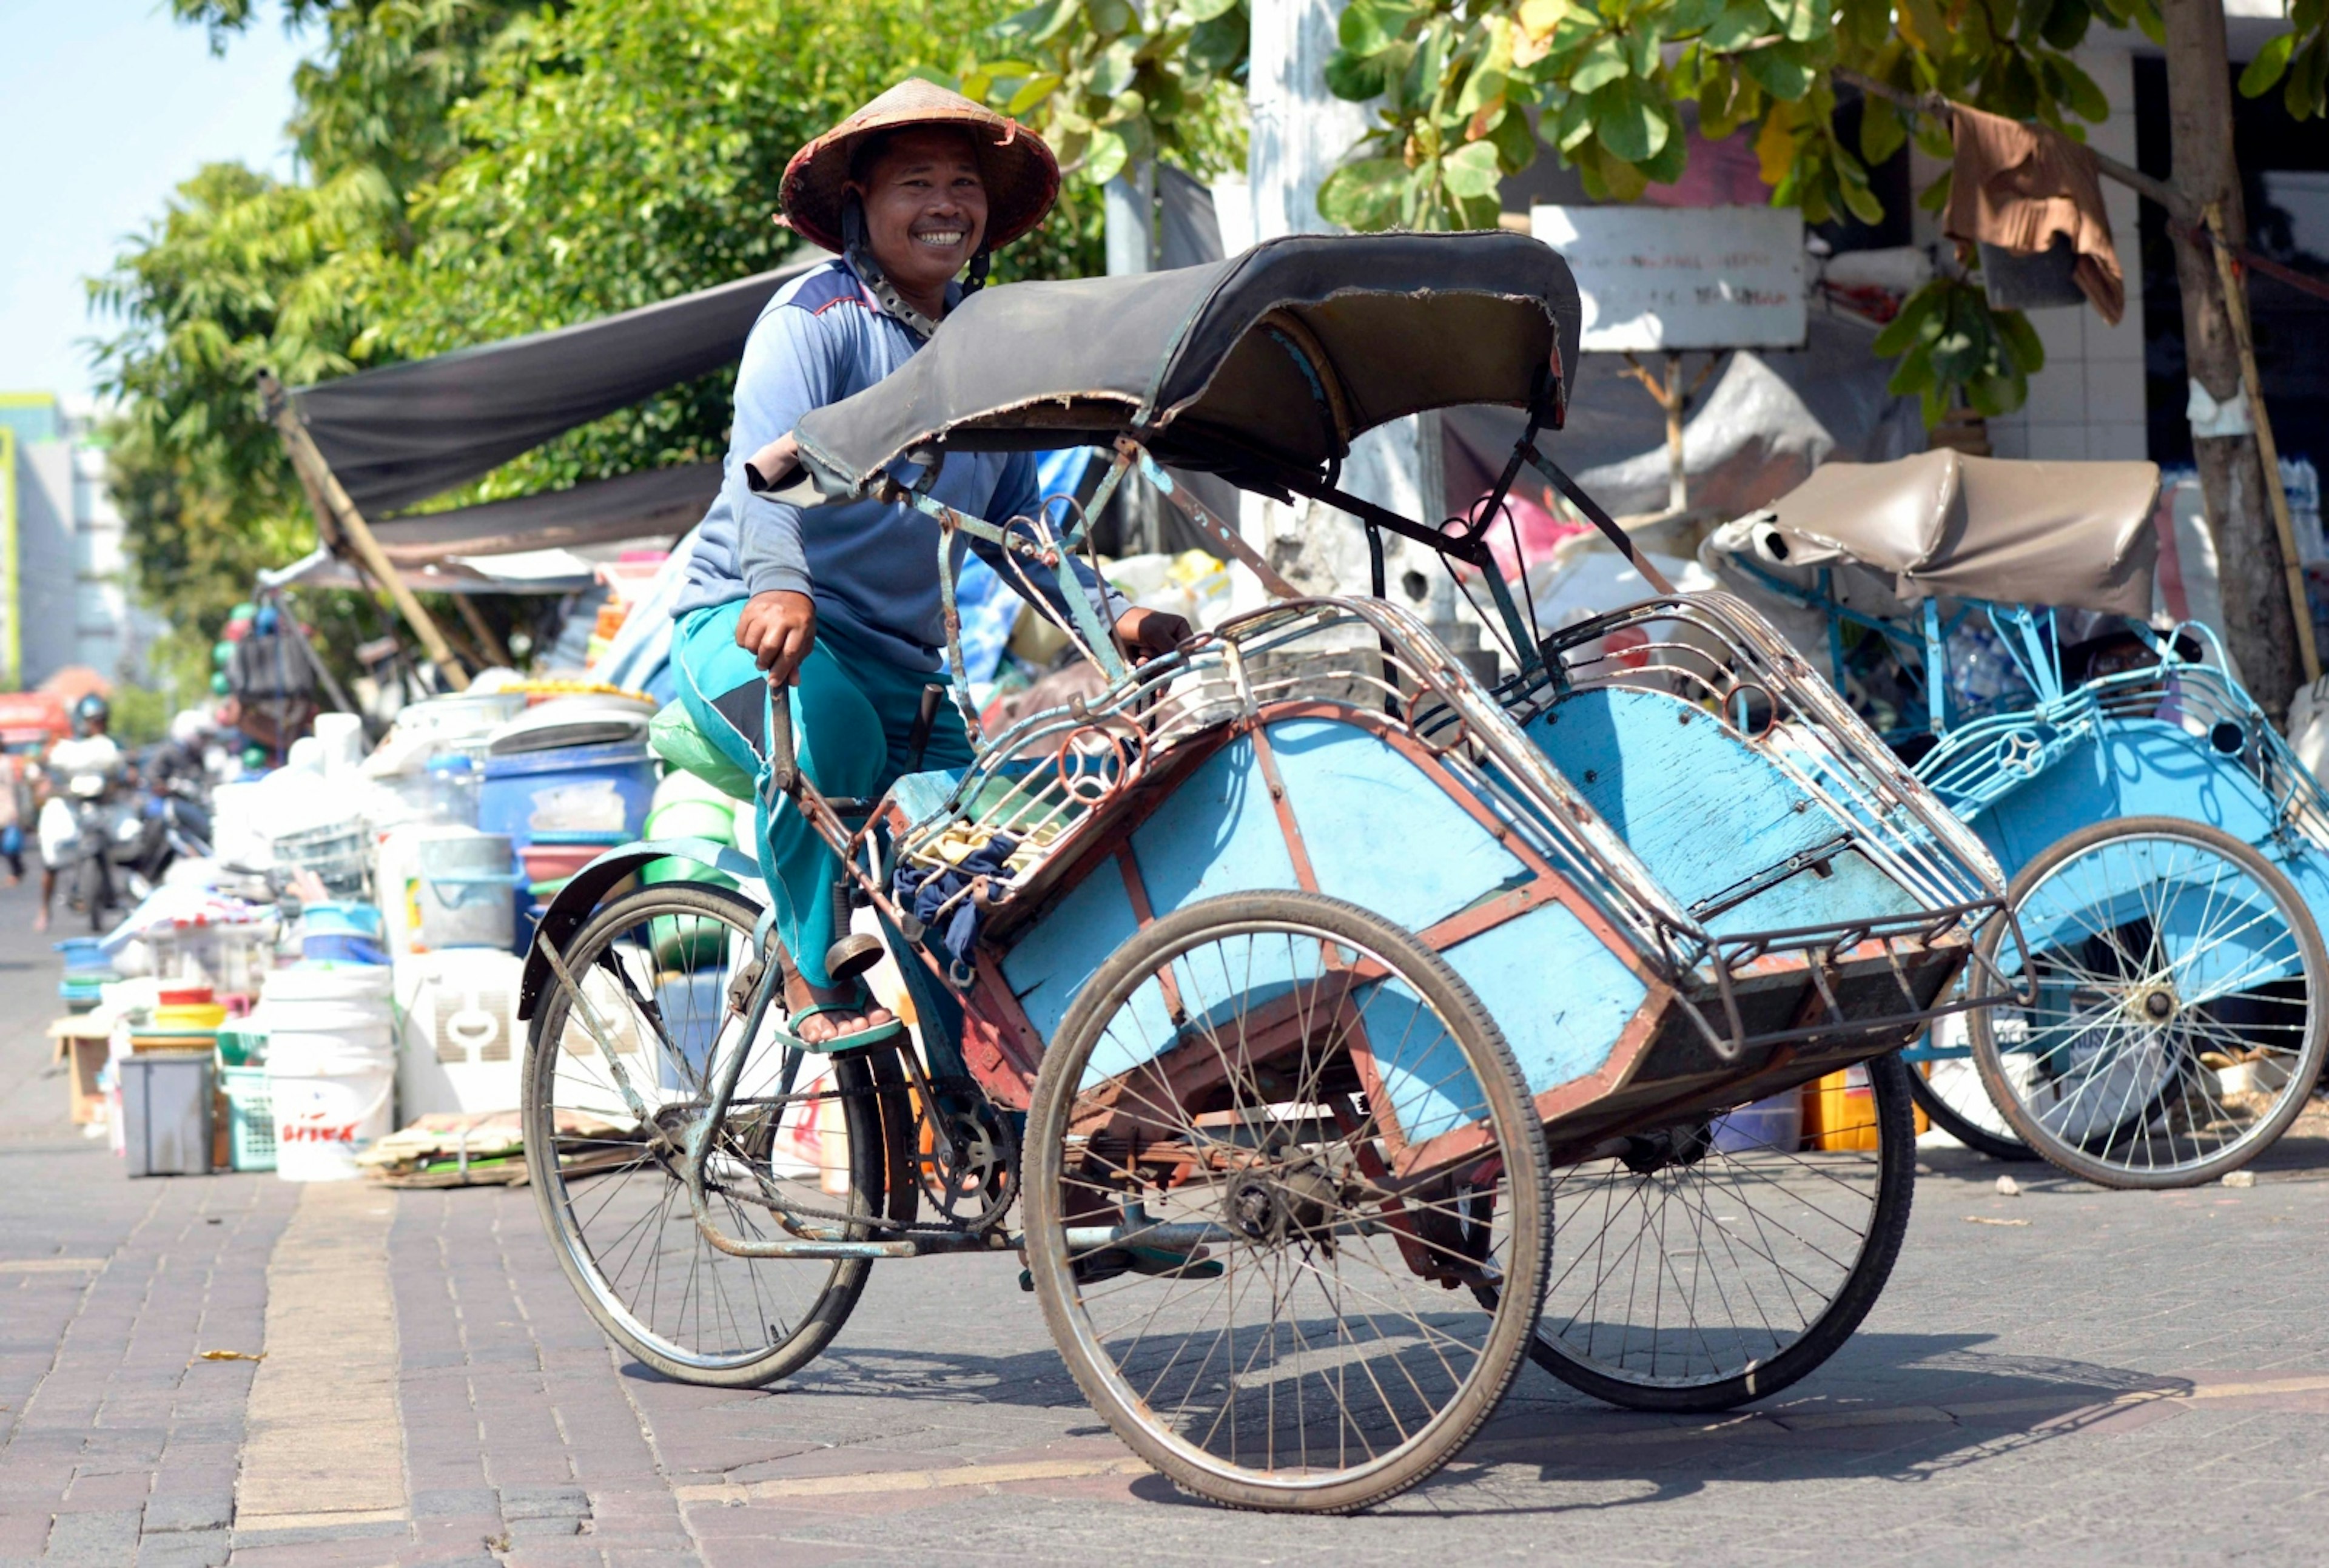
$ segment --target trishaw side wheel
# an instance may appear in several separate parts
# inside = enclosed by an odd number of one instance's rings
[[[2022,1162],[2036,1160],[2040,1156],[2018,1137],[1990,1099],[1985,1085],[1970,1054],[1909,1063],[1908,1086],[1916,1109],[1923,1112],[1936,1127],[1973,1151],[1995,1159]],[[1960,1039],[1966,1038],[1963,1015],[1948,1015],[1936,1024],[1937,1032],[1945,1026]]]
[[[1325,1513],[1360,1509],[1416,1484],[1452,1456],[1496,1406],[1523,1355],[1545,1268],[1546,1167],[1542,1130],[1520,1073],[1495,1025],[1452,968],[1406,930],[1354,905],[1307,893],[1245,893],[1195,902],[1144,928],[1093,975],[1055,1034],[1034,1088],[1024,1147],[1025,1257],[1050,1327],[1082,1391],[1129,1447],[1186,1491],[1231,1507]]]
[[[866,1261],[744,1260],[719,1249],[697,1227],[672,1147],[708,1100],[712,1070],[741,1044],[742,1017],[730,1008],[731,987],[753,959],[757,906],[733,892],[707,884],[665,882],[615,898],[589,921],[561,955],[597,1017],[598,1032],[561,981],[552,980],[537,1005],[523,1067],[522,1115],[525,1156],[539,1209],[562,1270],[599,1327],[639,1361],[678,1381],[717,1386],[758,1386],[794,1373],[822,1351],[854,1307],[871,1266]],[[806,1227],[863,1240],[884,1199],[888,1150],[880,1097],[898,1093],[896,1077],[860,1056],[805,1060],[790,1097],[777,1096],[782,1053],[764,1038],[748,1059],[717,1143],[707,1186],[710,1212],[723,1235],[759,1242]],[[597,1034],[601,1030],[649,1114],[645,1123],[632,1110]]]
[[[1992,1099],[2026,1143],[2065,1173],[2110,1187],[2152,1189],[2200,1185],[2240,1167],[2277,1138],[2305,1109],[2329,1049],[2329,958],[2304,899],[2277,866],[2246,842],[2205,824],[2173,817],[2125,817],[2069,834],[2022,869],[2007,894],[2028,956],[2008,948],[2003,921],[1984,935],[1977,970],[2035,988],[2032,1001],[2005,994],[1969,1021],[1974,1056]]]
[[[1554,1257],[1531,1354],[1539,1365],[1570,1385],[1621,1407],[1672,1412],[1717,1412],[1779,1392],[1809,1374],[1840,1348],[1871,1309],[1894,1266],[1909,1216],[1915,1178],[1914,1129],[1908,1070],[1895,1053],[1873,1058],[1818,1095],[1824,1111],[1815,1135],[1788,1114],[1750,1107],[1629,1136],[1622,1151],[1555,1175]]]

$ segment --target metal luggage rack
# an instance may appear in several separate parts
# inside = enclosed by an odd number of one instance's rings
[[[1567,692],[1617,685],[1660,691],[1695,704],[1780,770],[1849,828],[1854,847],[1933,908],[1980,902],[1986,897],[1979,872],[1986,855],[1974,833],[1937,800],[1929,788],[1857,721],[1846,704],[1750,607],[1729,593],[1715,591],[1640,602],[1549,636],[1542,645],[1550,672],[1534,679],[1506,682],[1497,695],[1522,723],[1552,705]]]
[[[1881,745],[1867,743],[1840,705],[1768,632],[1757,637],[1715,606],[1681,600],[1639,605],[1547,640],[1548,656],[1570,655],[1623,626],[1683,621],[1720,640],[1722,656],[1693,643],[1642,645],[1651,661],[1631,669],[1591,653],[1555,659],[1565,689],[1618,683],[1701,690],[1710,704],[1759,687],[1783,716],[1751,737],[1792,779],[1848,825],[1853,845],[1901,879],[1926,908],[1903,915],[1778,930],[1716,934],[1673,899],[1632,848],[1519,728],[1551,698],[1547,681],[1513,681],[1491,693],[1409,613],[1385,600],[1323,599],[1286,601],[1240,618],[1178,654],[1140,666],[1098,698],[1029,716],[991,740],[941,808],[898,836],[898,858],[922,866],[960,864],[964,846],[1005,832],[1023,839],[1003,872],[957,892],[999,912],[1038,883],[1042,869],[1101,830],[1107,807],[1194,743],[1252,722],[1263,710],[1395,726],[1412,735],[1516,836],[1561,871],[1668,982],[1702,1000],[1688,1011],[1724,1061],[1745,1048],[1860,1028],[1905,1026],[1953,1007],[1916,995],[1901,955],[1972,933],[2001,907],[1974,869],[1982,854],[1967,830],[1935,804]],[[1824,1022],[1773,1029],[1752,1025],[1740,997],[1765,959],[1799,954],[1825,997]],[[1851,1014],[1831,983],[1851,952],[1872,945],[1861,958],[1891,976],[1900,999],[1877,1015]]]
[[[2156,720],[2175,724],[2241,768],[2271,800],[2283,830],[2301,833],[2319,848],[2329,849],[2329,794],[2299,762],[2282,736],[2226,675],[2214,635],[2203,624],[2188,623],[2158,638],[2159,662],[2087,681],[2054,700],[2029,708],[1976,718],[1952,731],[1930,761],[1929,789],[1961,816],[1970,817],[2051,766],[2073,748],[2101,732],[2108,721]],[[2188,637],[2216,652],[2212,662],[2187,657],[2177,647]]]
[[[1523,725],[1572,693],[1615,685],[1657,691],[1694,704],[1764,757],[1837,821],[1840,834],[1828,851],[1856,850],[1926,906],[1914,913],[1762,931],[1712,933],[1704,923],[1744,898],[1661,914],[1658,942],[1676,973],[1698,977],[1703,996],[1719,1005],[1730,1049],[1808,1038],[1842,1025],[1905,1027],[1966,1005],[1918,997],[1900,968],[1900,943],[1928,949],[1955,937],[1970,945],[1981,928],[2005,910],[2002,898],[1979,874],[1986,855],[1971,830],[1855,719],[1843,702],[1751,608],[1730,594],[1718,591],[1648,600],[1549,635],[1541,645],[1547,669],[1518,675],[1499,685],[1495,695],[1515,723]],[[1749,1028],[1740,1009],[1738,986],[1760,959],[1801,954],[1824,1000],[1825,1022],[1776,1031]],[[1830,982],[1842,956],[1873,942],[1892,976],[1903,1011],[1848,1021]]]

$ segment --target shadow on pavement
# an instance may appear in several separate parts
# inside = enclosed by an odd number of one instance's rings
[[[1524,1368],[1503,1406],[1447,1470],[1389,1509],[1419,1506],[1446,1514],[1551,1513],[1637,1506],[1692,1496],[1713,1480],[1774,1483],[1851,1478],[1918,1481],[2110,1426],[2114,1431],[2176,1415],[2191,1382],[2084,1362],[1987,1353],[1988,1337],[1862,1332],[1821,1374],[1771,1401],[1711,1415],[1679,1416],[1618,1411],[1568,1389],[1532,1366]],[[1084,1411],[1083,1400],[1055,1353],[1048,1349],[997,1357],[940,1350],[862,1346],[833,1351],[797,1377],[758,1396],[799,1401],[877,1397],[904,1412],[932,1402]],[[1504,1466],[1532,1466],[1534,1481],[1595,1479],[1639,1488],[1613,1500],[1605,1484],[1577,1503],[1511,1505],[1501,1499],[1494,1471]],[[1187,1501],[1164,1478],[1149,1476],[1133,1485],[1134,1494],[1152,1501]],[[1070,1436],[1099,1435],[1097,1419],[1078,1422]],[[626,1375],[656,1381],[658,1375],[634,1364]]]

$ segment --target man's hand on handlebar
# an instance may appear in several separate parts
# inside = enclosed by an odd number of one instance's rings
[[[816,616],[811,596],[790,590],[769,590],[751,597],[740,616],[736,634],[737,645],[751,653],[773,686],[783,687],[798,684],[799,667],[815,645]]]
[[[1193,629],[1184,617],[1135,606],[1117,619],[1113,628],[1116,638],[1137,663],[1171,652],[1193,635]]]

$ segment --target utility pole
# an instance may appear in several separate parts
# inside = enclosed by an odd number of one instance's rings
[[[1368,129],[1368,106],[1336,98],[1325,89],[1325,66],[1336,49],[1340,0],[1250,0],[1249,183],[1257,241],[1291,233],[1335,231],[1316,208],[1319,187]],[[1247,540],[1307,591],[1366,591],[1369,580],[1363,532],[1352,518],[1312,505],[1293,513],[1278,504],[1248,496],[1241,519]],[[1447,508],[1439,415],[1430,413],[1397,420],[1358,439],[1344,468],[1343,485],[1350,493],[1434,525]],[[1434,592],[1421,604],[1396,588],[1397,566],[1391,596],[1435,623],[1454,624],[1454,586],[1435,564],[1422,575]]]

